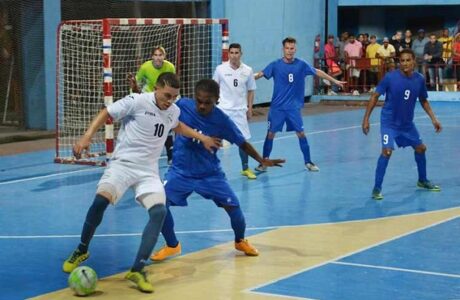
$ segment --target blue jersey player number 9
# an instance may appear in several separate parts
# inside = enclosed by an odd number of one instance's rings
[[[408,100],[410,96],[410,90],[405,90],[404,95],[404,100]]]

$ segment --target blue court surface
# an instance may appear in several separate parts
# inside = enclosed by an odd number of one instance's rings
[[[248,238],[283,228],[351,222],[360,222],[453,209],[460,207],[460,103],[434,102],[432,106],[444,128],[440,134],[436,134],[430,121],[419,105],[416,111],[416,125],[428,149],[427,154],[428,178],[443,188],[441,192],[428,192],[416,188],[417,172],[412,149],[398,149],[392,154],[383,185],[384,200],[378,203],[370,198],[377,159],[380,153],[379,121],[380,109],[375,109],[372,118],[371,131],[367,137],[361,132],[362,109],[307,116],[304,120],[313,160],[322,170],[317,174],[305,170],[297,139],[293,133],[279,133],[274,143],[272,158],[286,158],[287,162],[283,168],[272,168],[251,181],[240,175],[240,163],[237,148],[233,146],[220,152],[223,167],[232,186],[240,200],[246,218]],[[96,185],[103,171],[100,167],[53,164],[54,150],[0,157],[0,299],[21,299],[38,296],[67,287],[67,275],[61,271],[62,263],[78,244],[81,229],[88,207],[93,201]],[[458,215],[433,224],[328,260],[316,265],[256,286],[241,288],[247,297],[251,294],[269,298],[275,297],[301,299],[460,299],[460,219]],[[132,192],[128,192],[115,207],[109,207],[90,247],[91,257],[85,264],[90,265],[101,278],[127,271],[130,267],[137,251],[141,233],[147,220],[146,211],[135,203]],[[196,195],[191,195],[188,208],[173,208],[172,212],[183,248],[183,254],[198,252],[234,240],[227,214],[212,203]],[[251,123],[252,142],[261,153],[266,127],[266,122]],[[354,232],[346,232],[350,244],[355,243]],[[166,172],[166,162],[163,158],[160,165],[162,173]],[[330,250],[342,245],[330,244]],[[163,245],[161,236],[156,249]],[[258,164],[254,161],[249,161],[252,168]],[[382,233],[390,229],[381,227]]]

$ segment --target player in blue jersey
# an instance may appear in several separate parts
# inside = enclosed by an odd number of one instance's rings
[[[168,206],[187,206],[187,198],[192,192],[196,192],[205,198],[214,201],[216,205],[225,209],[230,218],[235,235],[235,248],[249,256],[258,256],[258,250],[245,239],[245,219],[237,197],[231,188],[220,165],[217,155],[206,150],[199,141],[178,134],[174,146],[173,162],[165,178],[165,188],[167,200],[167,213],[162,230],[167,245],[150,258],[155,261],[161,261],[168,257],[180,254],[181,246],[174,233],[174,222]],[[285,161],[280,159],[263,159],[257,152],[251,144],[246,141],[237,126],[223,111],[215,106],[219,97],[219,84],[212,79],[202,79],[195,85],[195,99],[184,98],[175,103],[181,110],[179,120],[192,128],[204,134],[226,140],[237,145],[250,156],[264,166],[279,166]]]
[[[440,132],[442,128],[441,124],[437,119],[430,106],[424,77],[419,72],[414,72],[415,62],[415,55],[413,51],[408,48],[400,52],[400,69],[387,73],[377,87],[375,93],[373,93],[369,101],[363,121],[362,126],[363,133],[367,135],[370,129],[369,120],[371,113],[377,102],[380,95],[385,95],[385,102],[381,112],[381,135],[382,151],[377,164],[375,179],[375,184],[372,193],[372,197],[377,200],[384,199],[381,192],[384,175],[395,143],[400,147],[410,146],[415,150],[414,154],[419,176],[417,186],[432,191],[440,191],[440,187],[431,183],[427,178],[426,171],[426,160],[425,153],[427,148],[421,139],[413,121],[415,105],[418,98],[423,108],[431,120],[436,132]]]
[[[164,188],[159,175],[158,161],[167,136],[167,132],[171,129],[180,134],[186,135],[201,141],[210,152],[221,145],[219,140],[201,134],[179,121],[180,110],[174,103],[179,93],[180,82],[177,76],[171,73],[164,73],[159,76],[154,93],[132,94],[109,105],[96,116],[85,133],[77,142],[73,148],[75,156],[79,158],[83,152],[89,148],[92,138],[111,115],[114,120],[122,121],[114,153],[98,184],[95,198],[87,213],[83,226],[80,243],[70,256],[63,264],[63,272],[70,273],[90,256],[88,248],[97,228],[102,221],[105,211],[110,204],[116,205],[128,188],[133,188],[135,195],[136,201],[144,207],[150,216],[144,228],[140,245],[134,262],[130,271],[126,274],[125,278],[135,283],[138,289],[143,292],[153,292],[153,287],[143,270],[146,263],[155,245],[166,214],[166,200]]]
[[[255,76],[255,80],[264,77],[267,79],[274,78],[274,88],[268,118],[268,129],[263,148],[263,157],[268,158],[272,150],[273,142],[276,132],[281,131],[286,122],[286,131],[295,131],[298,137],[301,150],[304,158],[305,168],[311,171],[319,171],[319,168],[311,161],[309,145],[304,131],[301,110],[304,105],[305,87],[305,77],[311,75],[320,77],[342,87],[345,82],[339,81],[322,71],[311,66],[306,62],[294,57],[296,50],[296,41],[293,37],[288,37],[283,40],[283,58],[271,62],[264,70],[259,72]],[[266,171],[266,169],[262,164],[255,169],[260,172]]]

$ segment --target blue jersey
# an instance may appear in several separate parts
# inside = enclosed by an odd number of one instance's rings
[[[386,74],[382,81],[377,85],[376,92],[382,95],[385,95],[385,102],[381,112],[381,126],[397,129],[406,129],[414,126],[413,122],[414,116],[414,111],[417,98],[422,99],[427,99],[428,97],[427,91],[424,78],[420,73],[414,72],[409,78],[399,70],[395,70]]]
[[[221,173],[220,161],[215,153],[209,153],[200,142],[182,135],[176,135],[173,150],[173,162],[171,168],[173,171],[188,177],[202,177],[214,175]],[[181,98],[176,104],[181,110],[179,120],[195,130],[212,137],[216,137],[224,139],[239,146],[245,142],[243,135],[237,127],[225,113],[215,106],[209,115],[204,116],[198,113],[196,109],[196,104],[193,99],[185,98]]]
[[[271,107],[282,110],[302,109],[304,103],[305,89],[305,77],[309,75],[316,75],[316,69],[314,68],[304,61],[296,58],[295,57],[292,63],[286,63],[283,59],[279,59],[269,64],[263,71],[264,77],[267,79],[274,78],[274,88],[271,103]]]

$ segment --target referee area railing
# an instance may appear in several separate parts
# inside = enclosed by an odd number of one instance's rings
[[[314,81],[314,95],[359,95],[363,93],[369,93],[373,92],[375,87],[387,72],[398,68],[399,63],[397,58],[349,58],[342,60],[331,58],[326,59],[315,59],[314,64],[315,68],[321,69],[333,77],[347,82],[344,89],[340,90],[334,86],[330,86],[329,82],[316,77]],[[416,70],[425,76],[427,88],[431,91],[438,91],[455,92],[460,90],[460,62],[450,62],[433,64],[423,63],[417,64]]]

